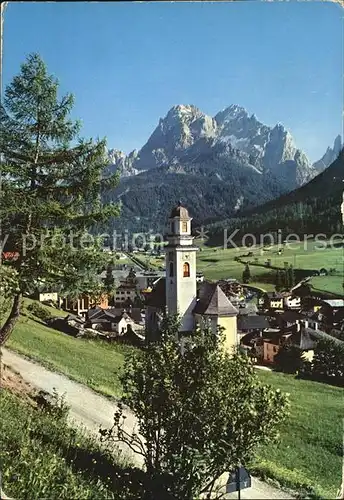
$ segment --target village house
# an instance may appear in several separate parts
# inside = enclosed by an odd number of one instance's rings
[[[300,310],[301,306],[301,297],[300,297],[296,295],[287,294],[283,296],[284,303],[284,307],[285,309],[294,310]]]
[[[121,309],[117,309],[111,308],[107,309],[103,309],[99,307],[94,307],[87,310],[85,326],[99,331],[110,332],[118,336],[126,334],[130,328],[132,331],[143,330],[142,317],[140,309],[135,308]]]
[[[268,364],[272,364],[274,363],[274,359],[280,348],[280,340],[277,338],[274,338],[270,339],[263,339],[263,362]]]
[[[301,322],[306,319],[305,315],[297,311],[293,310],[285,310],[281,312],[274,312],[269,313],[270,320],[276,327],[280,328],[282,332],[286,331],[293,331],[295,332],[300,330],[301,326]]]
[[[330,340],[335,343],[342,345],[342,341],[341,341],[334,337],[319,329],[314,329],[309,327],[305,327],[301,329],[298,339],[294,338],[294,344],[299,346],[303,353],[305,360],[312,361],[314,354],[314,350],[318,341],[323,339]]]
[[[239,301],[238,306],[239,316],[246,316],[251,315],[249,316],[255,315],[259,312],[258,311],[257,305],[251,302],[245,302]],[[231,298],[232,303],[234,304],[233,300]]]
[[[263,344],[263,363],[268,364],[274,364],[275,360],[275,357],[281,348],[286,345],[293,345],[293,332],[277,332],[275,333],[271,331],[269,336],[268,330],[264,333]]]
[[[283,310],[284,301],[283,299],[283,295],[279,293],[275,292],[267,292],[262,296],[260,297],[258,303],[260,307],[264,309],[277,310]]]
[[[301,306],[301,297],[300,297],[289,292],[266,292],[259,300],[259,306],[265,309],[276,310],[300,310]]]
[[[239,338],[241,339],[249,333],[254,334],[257,336],[261,337],[264,330],[270,326],[268,321],[266,317],[261,315],[239,315],[237,319],[237,326]]]
[[[218,283],[222,290],[223,290],[227,297],[231,296],[235,296],[239,298],[243,298],[244,294],[244,292],[243,285],[237,280],[233,278],[229,278],[227,279],[223,279],[218,281]]]
[[[34,294],[34,298],[40,302],[44,303],[45,302],[49,302],[58,303],[58,292],[46,291],[47,292],[42,291],[38,291]]]
[[[306,318],[300,320],[301,327],[305,328],[309,328],[313,330],[320,330],[321,328],[321,322],[318,320],[314,318],[310,317],[306,317]]]
[[[99,299],[95,299],[90,296],[86,294],[82,294],[77,298],[72,298],[68,297],[59,299],[59,304],[62,309],[75,313],[77,315],[85,316],[87,312],[91,307],[98,306],[106,310],[109,306],[108,300],[108,296],[104,293]]]
[[[133,304],[137,295],[136,285],[127,283],[121,283],[115,290],[114,294],[114,298],[113,302],[115,307],[120,307],[125,305],[126,304],[132,303]]]
[[[318,310],[321,320],[325,327],[329,328],[336,327],[340,327],[344,320],[344,299],[328,299],[322,301]]]

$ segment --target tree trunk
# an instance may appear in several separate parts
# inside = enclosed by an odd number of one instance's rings
[[[5,323],[0,329],[0,346],[3,346],[8,339],[13,330],[14,327],[19,317],[21,308],[21,302],[22,296],[19,292],[19,294],[15,295],[10,313]]]

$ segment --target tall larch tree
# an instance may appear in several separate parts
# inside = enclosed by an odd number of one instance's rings
[[[118,179],[115,174],[104,179],[103,172],[108,163],[105,140],[86,140],[79,137],[80,123],[71,119],[70,115],[74,102],[74,95],[68,94],[62,97],[58,95],[59,84],[55,77],[48,74],[46,65],[38,54],[31,54],[21,67],[21,71],[6,88],[1,109],[1,129],[0,140],[2,159],[1,165],[2,187],[0,196],[1,242],[2,249],[20,253],[18,259],[1,265],[3,269],[9,265],[15,273],[12,304],[6,317],[0,319],[0,346],[7,340],[19,316],[23,295],[31,293],[39,284],[58,286],[65,291],[95,292],[100,286],[96,278],[98,270],[104,266],[104,252],[100,252],[100,242],[98,238],[91,237],[89,231],[97,225],[106,223],[109,218],[119,214],[118,205],[102,203],[104,191],[117,185]],[[4,286],[8,273],[0,273],[4,277],[0,286]]]

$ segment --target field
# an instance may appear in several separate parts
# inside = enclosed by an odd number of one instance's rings
[[[212,248],[201,246],[197,256],[197,270],[202,271],[207,279],[214,280],[229,278],[235,278],[242,281],[243,264],[234,260],[234,258],[252,251],[253,256],[244,260],[253,260],[257,257],[258,263],[262,266],[251,265],[252,283],[265,289],[270,290],[274,289],[273,283],[275,272],[263,266],[267,259],[271,259],[271,265],[283,268],[286,261],[296,269],[314,269],[319,270],[323,268],[327,269],[334,268],[336,271],[334,275],[328,276],[324,276],[312,278],[312,283],[315,288],[321,290],[339,294],[343,293],[342,282],[343,284],[343,247],[333,247],[319,249],[314,241],[309,240],[306,245],[302,244],[291,244],[284,248],[283,253],[279,255],[277,245],[270,247],[264,251],[260,248],[252,248],[248,249],[240,248],[236,249]]]
[[[276,479],[282,484],[293,486],[296,490],[305,486],[322,498],[335,498],[341,483],[343,420],[343,389],[311,381],[299,380],[292,376],[259,370],[259,377],[261,381],[290,394],[291,406],[291,416],[281,431],[281,442],[275,445],[270,445],[259,451],[258,456],[254,464],[260,474]]]
[[[197,254],[197,271],[203,272],[206,279],[213,280],[232,278],[242,281],[243,264],[234,260],[235,257],[244,255],[251,251],[253,256],[245,259],[253,261],[257,257],[259,266],[251,265],[250,269],[252,277],[251,284],[262,288],[267,291],[272,291],[276,288],[274,283],[275,271],[264,267],[266,260],[271,259],[271,266],[283,268],[286,261],[296,269],[312,269],[319,270],[323,268],[328,270],[332,268],[336,270],[334,275],[313,277],[311,283],[315,289],[341,295],[343,294],[344,246],[330,245],[327,249],[323,243],[318,244],[310,239],[297,244],[290,243],[283,249],[283,253],[279,255],[277,245],[266,247],[263,251],[260,247],[240,248],[207,247],[197,240],[194,241],[200,250]],[[134,254],[143,262],[153,268],[165,267],[164,259],[142,253]]]
[[[277,445],[271,445],[261,450],[254,464],[254,469],[260,474],[274,478],[284,485],[298,489],[305,487],[312,488],[317,495],[323,498],[333,498],[339,486],[340,480],[341,457],[343,390],[311,381],[297,380],[291,376],[269,372],[258,371],[261,380],[291,395],[291,416],[281,433],[281,442]],[[105,344],[100,341],[93,341],[73,338],[49,328],[27,317],[22,317],[7,346],[38,360],[44,365],[61,372],[78,381],[107,396],[117,397],[122,393],[119,378],[124,359],[124,354],[129,349],[122,346]]]
[[[135,257],[139,259],[143,265],[147,265],[146,266],[151,268],[158,269],[161,267],[165,267],[165,255],[163,254],[162,253],[161,257],[157,256],[150,256],[150,255],[143,252],[138,252],[134,254],[133,255],[134,259]]]

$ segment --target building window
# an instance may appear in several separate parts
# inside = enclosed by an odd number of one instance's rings
[[[171,222],[171,227],[170,230],[171,228],[171,233],[174,233],[174,222]]]
[[[183,277],[190,277],[190,267],[189,263],[185,262],[183,265]]]
[[[188,227],[187,222],[182,222],[182,232],[184,233],[188,232]]]
[[[169,265],[169,276],[172,277],[174,276],[174,271],[173,262],[170,262]]]

